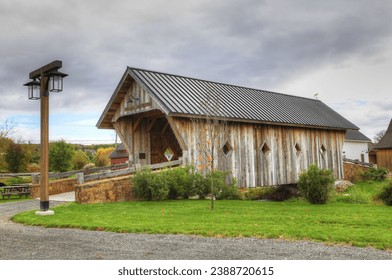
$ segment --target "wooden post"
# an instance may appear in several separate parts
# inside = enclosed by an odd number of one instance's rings
[[[41,181],[40,190],[40,207],[41,211],[49,211],[49,160],[48,162],[49,154],[49,95],[48,91],[47,86],[48,77],[41,76],[41,84],[40,88],[41,92],[41,137],[41,149],[40,166],[41,172],[40,183]]]
[[[77,173],[76,176],[77,180],[77,184],[79,185],[84,184],[85,180],[84,173]]]
[[[32,184],[34,185],[38,185],[40,183],[39,178],[39,173],[35,173],[31,175],[32,179]]]

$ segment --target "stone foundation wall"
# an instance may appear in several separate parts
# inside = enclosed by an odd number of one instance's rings
[[[344,162],[344,179],[349,181],[353,182],[357,181],[361,179],[361,174],[369,169],[369,166],[362,165],[359,163]]]
[[[130,201],[135,199],[132,194],[132,190],[131,175],[127,175],[129,176],[125,176],[102,180],[89,182],[76,186],[75,198],[77,203],[84,204],[104,203],[111,202]]]
[[[53,195],[62,193],[74,191],[77,183],[75,178],[70,178],[72,179],[63,179],[51,181],[49,181],[49,186],[48,191],[49,189],[49,195]],[[31,192],[31,196],[32,198],[36,198],[40,197],[40,185],[38,184],[33,184],[32,187]]]

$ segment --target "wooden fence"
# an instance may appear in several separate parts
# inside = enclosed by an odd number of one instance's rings
[[[52,179],[61,179],[70,177],[79,173],[83,173],[87,174],[103,172],[110,170],[118,170],[128,168],[128,164],[124,163],[125,164],[120,164],[102,167],[98,167],[90,168],[83,169],[70,171],[68,172],[54,173],[53,172],[49,173],[49,178]],[[30,177],[40,176],[40,173],[0,173],[0,178],[17,177],[32,176]]]
[[[138,170],[142,168],[142,166],[138,165],[132,167],[120,170],[108,171],[102,173],[96,174],[91,174],[87,175],[81,172],[76,174],[77,178],[77,184],[82,184],[88,181],[92,181],[106,179],[121,176],[128,175],[134,173]],[[178,166],[182,164],[182,160],[180,158],[179,160],[175,160],[173,161],[143,166],[143,168],[148,168],[152,170],[155,170],[170,167]]]

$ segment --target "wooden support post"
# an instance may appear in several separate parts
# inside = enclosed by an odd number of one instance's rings
[[[40,189],[40,209],[44,212],[49,210],[49,160],[48,162],[49,154],[49,94],[47,88],[47,83],[49,78],[41,76],[41,131],[41,148],[40,167],[41,173],[40,180],[41,184]]]
[[[78,173],[76,174],[77,184],[79,185],[84,184],[85,180],[85,177],[84,173]]]
[[[40,177],[39,173],[35,173],[31,175],[32,179],[32,184],[34,185],[38,185],[40,182]]]

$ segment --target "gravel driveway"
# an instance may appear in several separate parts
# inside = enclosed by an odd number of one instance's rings
[[[0,259],[36,260],[47,259],[63,260],[68,259],[140,259],[144,260],[155,259],[161,260],[172,259],[208,260],[213,259],[249,259],[282,260],[288,259],[303,260],[313,259],[322,260],[351,259],[357,260],[366,259],[374,260],[379,259],[392,259],[392,253],[368,248],[363,248],[336,246],[327,246],[320,243],[302,241],[296,242],[280,240],[245,238],[208,238],[195,236],[173,235],[128,234],[93,231],[86,231],[75,229],[60,229],[25,226],[11,222],[8,218],[19,212],[39,208],[39,202],[32,200],[13,202],[0,204]],[[52,206],[62,202],[51,202]]]

